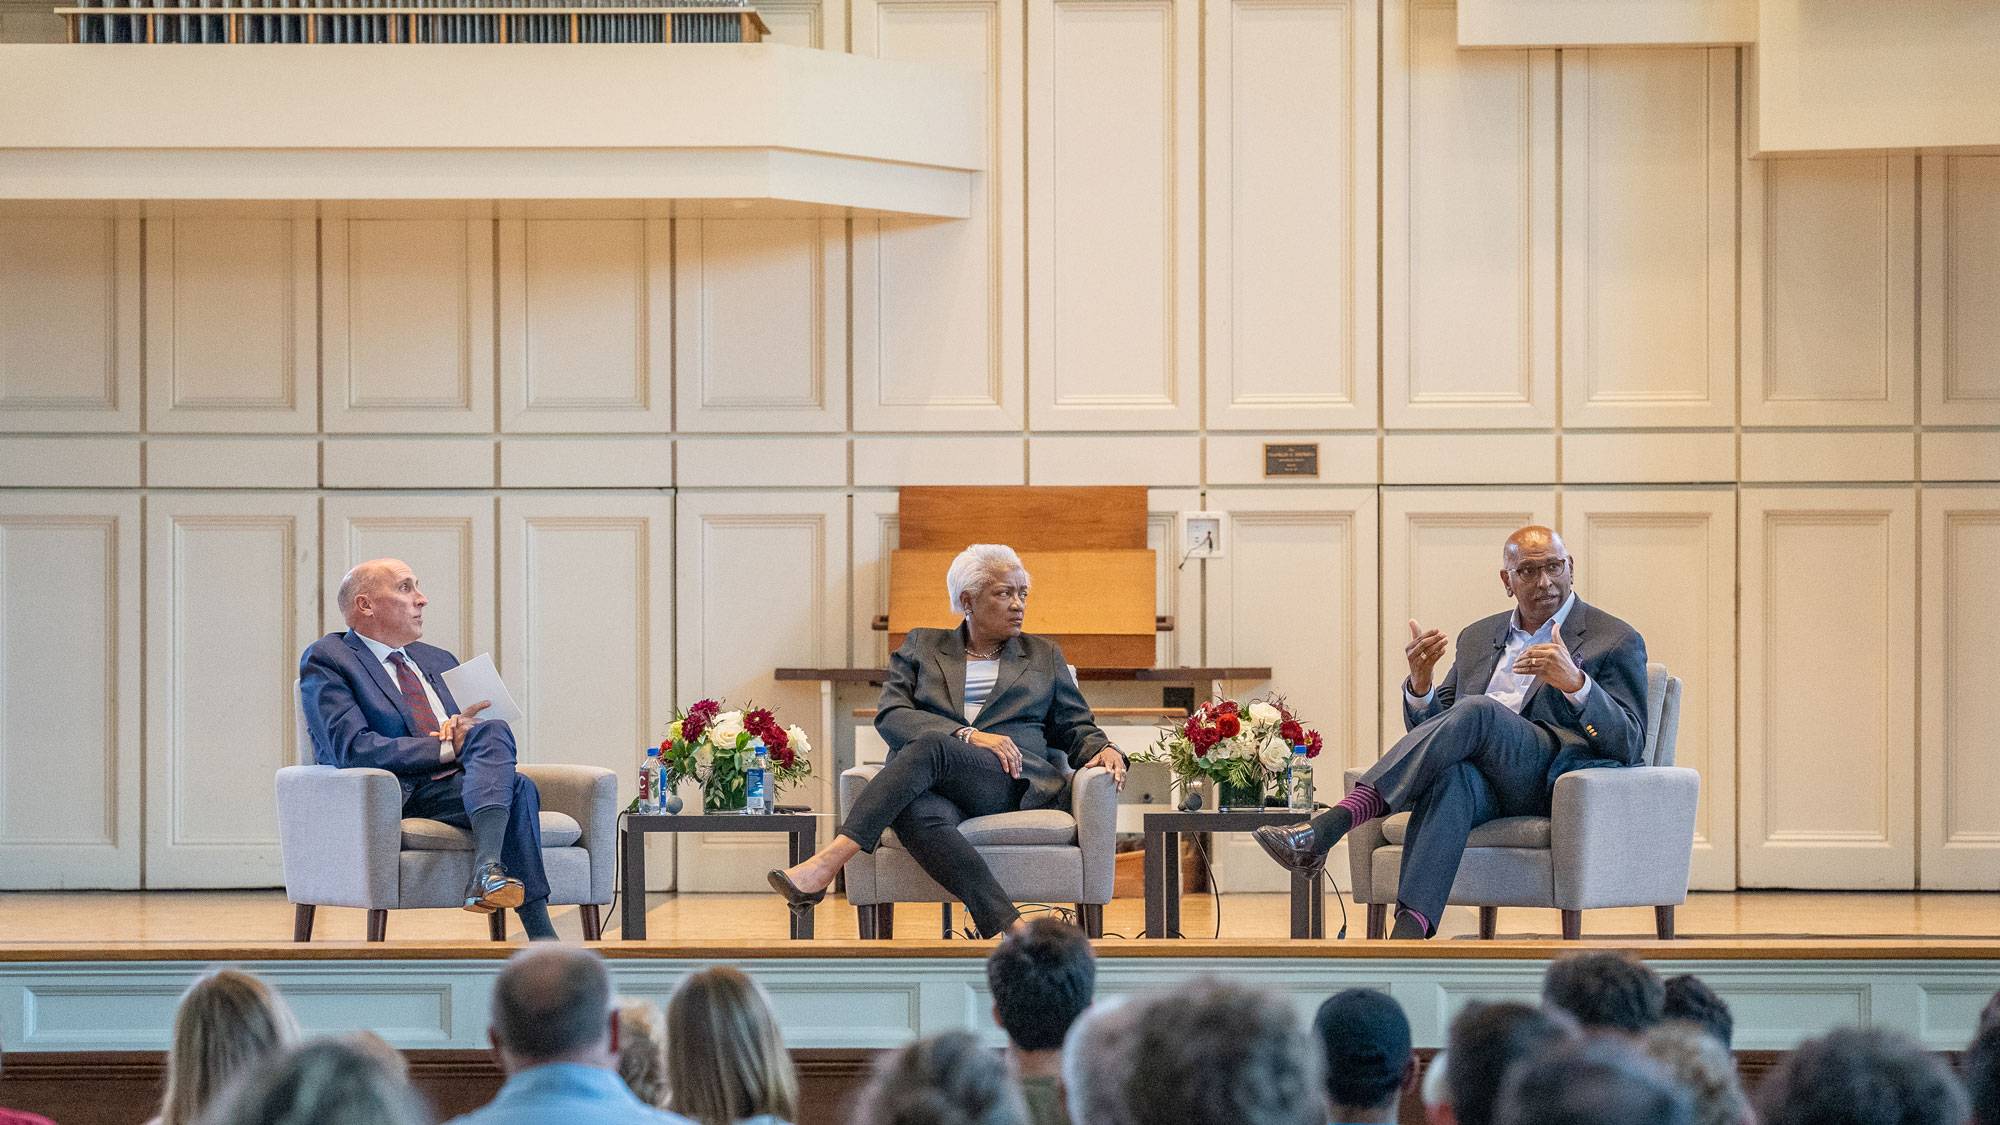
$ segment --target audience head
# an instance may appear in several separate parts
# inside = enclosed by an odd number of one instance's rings
[[[378,1038],[347,1037],[318,1040],[272,1057],[233,1087],[203,1121],[205,1125],[427,1125],[432,1119],[428,1108],[397,1067],[401,1057]]]
[[[575,1062],[614,1070],[617,1059],[617,1031],[608,972],[596,952],[549,945],[532,947],[515,955],[495,980],[490,1040],[508,1074],[549,1062]]]
[[[1607,951],[1577,954],[1552,962],[1544,978],[1542,997],[1545,1004],[1569,1014],[1585,1031],[1639,1035],[1661,1021],[1665,995],[1663,982],[1651,968],[1625,954]]]
[[[1973,1125],[2000,1125],[2000,1021],[1983,1026],[1962,1059],[1962,1071],[1968,1091]]]
[[[884,1057],[857,1102],[853,1125],[1027,1125],[1027,1112],[1020,1093],[1003,1060],[964,1031],[952,1031],[916,1041]]]
[[[1064,1045],[1061,1063],[1062,1083],[1070,1121],[1095,1125],[1129,1125],[1122,1096],[1132,1063],[1131,1043],[1137,1032],[1137,1020],[1142,1006],[1119,997],[1092,1006],[1073,1024]]]
[[[1018,588],[1024,595],[1030,581],[1021,559],[1011,547],[998,544],[972,544],[955,557],[947,571],[947,591],[953,614],[974,617],[984,622],[989,619],[980,613],[982,600],[991,591],[998,597],[997,587]]]
[[[1755,1101],[1758,1118],[1766,1125],[1932,1125],[1964,1121],[1968,1111],[1965,1093],[1943,1063],[1904,1034],[1882,1030],[1853,1028],[1838,1030],[1800,1045],[1760,1084]]]
[[[1662,1017],[1667,1020],[1681,1020],[1698,1025],[1726,1048],[1733,1047],[1733,1016],[1727,1004],[1717,993],[1698,977],[1682,974],[1665,980]]]
[[[1448,1036],[1449,1065],[1446,1078],[1453,1117],[1459,1125],[1492,1125],[1500,1089],[1511,1067],[1574,1037],[1576,1029],[1565,1015],[1518,1003],[1471,1004],[1452,1021]]]
[[[1387,1114],[1392,1121],[1401,1094],[1415,1079],[1410,1028],[1403,1010],[1390,996],[1377,990],[1356,988],[1338,993],[1320,1005],[1313,1024],[1322,1052],[1326,1091],[1335,1117],[1345,1122]]]
[[[660,1007],[645,999],[620,999],[616,1005],[619,1041],[617,1071],[625,1084],[640,1101],[650,1106],[665,1107],[668,1094],[666,1036],[664,1021]]]
[[[226,968],[201,977],[183,994],[174,1020],[172,1044],[167,1063],[167,1081],[160,1114],[162,1125],[188,1125],[210,1107],[232,1081],[295,1042],[298,1030],[292,1014],[279,996],[257,976]]]
[[[1598,1038],[1560,1045],[1529,1058],[1509,1073],[1501,1093],[1495,1118],[1499,1125],[1692,1125],[1692,1100],[1667,1072],[1625,1040]]]
[[[422,637],[422,611],[427,602],[410,567],[399,559],[381,558],[358,564],[343,577],[336,594],[337,606],[348,628],[388,645],[399,647]]]
[[[1448,1050],[1440,1050],[1432,1056],[1429,1066],[1425,1068],[1419,1091],[1427,1122],[1431,1125],[1456,1125],[1456,1117],[1450,1100]]]
[[[1695,1022],[1670,1019],[1648,1031],[1641,1043],[1641,1050],[1667,1070],[1675,1082],[1690,1094],[1693,1112],[1692,1125],[1745,1125],[1754,1120],[1732,1054],[1722,1043]]]
[[[667,1005],[667,1087],[671,1090],[669,1108],[704,1125],[722,1125],[765,1114],[790,1119],[797,1115],[798,1084],[791,1060],[765,994],[752,978],[733,968],[720,965],[687,977],[675,990]]]
[[[987,980],[993,1000],[993,1017],[1018,1050],[1036,1052],[1060,1050],[1072,1024],[1091,1004],[1094,992],[1095,958],[1088,940],[1080,928],[1052,918],[1041,918],[1002,938],[986,963]]]
[[[1293,1006],[1277,994],[1201,978],[1186,988],[1135,1003],[1122,1096],[1124,1119],[1132,1125],[1169,1125],[1181,1122],[1229,1122],[1244,1125],[1323,1125],[1325,1118],[1320,1056],[1301,1027]]]

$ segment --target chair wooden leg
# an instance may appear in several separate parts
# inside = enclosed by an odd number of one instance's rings
[[[1479,911],[1479,935],[1481,940],[1493,940],[1497,931],[1497,907],[1489,906],[1480,906]]]
[[[1657,937],[1661,940],[1672,940],[1676,937],[1675,924],[1675,905],[1660,905],[1655,907],[1656,931]]]
[[[505,942],[506,935],[505,909],[496,909],[486,916],[489,924],[489,939],[496,942]]]
[[[1104,934],[1104,904],[1077,903],[1076,910],[1079,923],[1088,938],[1102,938]]]
[[[1581,939],[1582,921],[1581,910],[1561,910],[1561,917],[1562,939],[1568,941],[1572,941]]]
[[[878,938],[876,931],[877,913],[872,905],[856,906],[858,935],[861,940],[874,940]]]
[[[877,937],[883,940],[893,939],[894,927],[894,903],[883,903],[876,906],[877,916]]]
[[[599,904],[581,904],[579,911],[585,941],[593,942],[602,940],[602,925]]]
[[[954,913],[952,903],[944,901],[941,905],[941,938],[947,940],[953,938],[953,917]]]
[[[367,942],[382,942],[386,940],[386,922],[388,913],[387,909],[370,909],[367,913]]]
[[[295,913],[293,941],[298,942],[309,942],[313,931],[316,907],[312,905],[302,904],[295,904]]]
[[[1367,938],[1371,940],[1379,940],[1384,938],[1386,931],[1388,904],[1369,904],[1367,908],[1366,933]]]

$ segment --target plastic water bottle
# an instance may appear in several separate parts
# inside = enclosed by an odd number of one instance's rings
[[[1290,810],[1309,812],[1315,807],[1315,795],[1312,766],[1307,755],[1309,747],[1302,744],[1293,746],[1292,762],[1287,773],[1287,805]]]
[[[656,745],[650,745],[645,748],[638,779],[638,798],[637,811],[644,814],[658,813],[663,805],[661,748]]]
[[[752,762],[745,774],[746,800],[746,812],[753,814],[771,813],[771,799],[768,781],[769,775],[769,761],[766,746],[760,741],[753,744],[754,750]]]

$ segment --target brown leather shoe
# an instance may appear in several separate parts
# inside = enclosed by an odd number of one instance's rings
[[[490,862],[475,871],[473,878],[467,889],[464,910],[481,913],[490,913],[497,909],[521,907],[525,896],[522,882],[508,874],[499,862]]]
[[[1287,825],[1267,825],[1256,828],[1252,834],[1257,843],[1277,862],[1291,871],[1308,874],[1317,872],[1324,867],[1326,852],[1315,851],[1315,835],[1310,822],[1299,822]]]

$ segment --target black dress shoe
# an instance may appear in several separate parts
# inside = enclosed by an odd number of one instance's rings
[[[767,875],[767,880],[772,889],[782,896],[793,910],[800,910],[818,905],[825,898],[826,890],[808,893],[799,889],[782,869],[771,869]]]
[[[524,886],[520,880],[509,875],[498,861],[488,863],[477,868],[466,892],[464,909],[480,913],[491,913],[496,909],[521,907],[525,897]]]
[[[1287,825],[1267,825],[1256,828],[1252,834],[1257,843],[1276,861],[1291,871],[1306,874],[1315,873],[1324,867],[1326,853],[1315,849],[1315,834],[1310,822],[1299,822]]]

